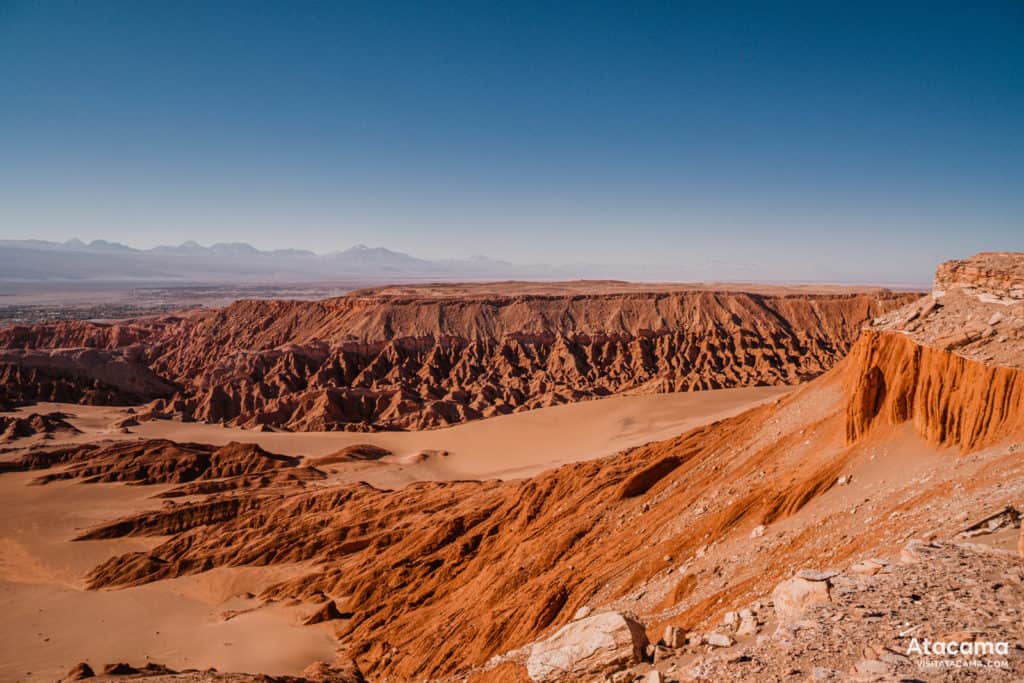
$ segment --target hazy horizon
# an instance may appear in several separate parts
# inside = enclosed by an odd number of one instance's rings
[[[434,260],[485,256],[517,263],[596,263],[672,269],[719,262],[743,268],[751,280],[927,282],[937,262],[988,250],[1024,250],[1024,89],[1023,8],[1018,4],[823,7],[810,3],[771,9],[742,4],[712,9],[601,3],[515,6],[224,2],[206,5],[0,2],[0,52],[6,78],[0,80],[0,139],[6,162],[0,169],[0,239],[107,240],[142,248],[185,242],[245,242],[264,250],[295,248],[325,253],[363,243]]]

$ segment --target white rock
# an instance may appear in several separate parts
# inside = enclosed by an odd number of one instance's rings
[[[752,531],[749,538],[755,538],[760,537],[764,535],[766,529],[764,525],[757,525]]]
[[[797,577],[811,581],[826,581],[838,575],[840,572],[833,570],[815,570],[806,569],[798,571]]]
[[[646,679],[646,683],[664,683],[665,679],[661,672],[657,670],[653,670],[648,673]]]
[[[592,611],[589,606],[583,606],[576,610],[573,616],[573,621],[575,621],[586,618],[590,615]]]
[[[758,632],[758,627],[756,619],[752,616],[751,616],[741,618],[736,634],[741,636],[754,635]]]
[[[647,643],[644,627],[637,622],[617,612],[606,612],[569,623],[546,640],[532,644],[526,666],[528,674],[533,681],[577,680],[586,676],[606,673],[641,662]]]
[[[715,647],[731,647],[736,641],[729,635],[713,632],[711,633],[704,634],[702,643]]]
[[[686,641],[686,634],[682,629],[676,626],[668,625],[665,629],[662,640],[666,646],[675,649],[683,647]]]
[[[815,604],[831,602],[828,581],[813,581],[803,578],[797,577],[779,583],[773,591],[772,596],[775,612],[781,621],[786,622],[799,618],[807,608]]]

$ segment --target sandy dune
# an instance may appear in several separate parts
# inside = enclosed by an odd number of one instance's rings
[[[250,596],[268,585],[308,571],[308,566],[221,568],[198,575],[123,590],[84,591],[83,578],[87,571],[110,556],[150,548],[158,539],[69,542],[85,528],[135,512],[160,508],[163,502],[153,497],[171,487],[58,482],[42,486],[27,485],[36,472],[0,476],[0,608],[11,625],[0,637],[0,681],[53,681],[82,659],[99,665],[121,660],[161,662],[172,666],[257,671],[270,674],[297,674],[313,660],[331,660],[335,646],[328,626],[301,627],[309,607],[263,606]],[[80,431],[27,440],[18,444],[53,446],[106,439],[121,440],[162,437],[207,443],[254,442],[273,452],[315,458],[357,443],[371,443],[393,452],[381,460],[331,464],[327,468],[335,479],[365,480],[376,485],[392,487],[417,480],[525,477],[566,462],[595,458],[732,415],[789,391],[785,386],[679,394],[617,397],[515,414],[426,432],[347,433],[266,433],[206,424],[159,421],[143,423],[123,433],[112,425],[128,416],[126,409],[42,403],[17,413],[63,411]]]
[[[359,433],[345,432],[264,432],[200,423],[182,423],[175,421],[148,421],[129,428],[126,435],[112,426],[129,415],[123,408],[44,403],[20,410],[15,413],[62,411],[81,433],[44,440],[47,445],[88,442],[103,439],[164,438],[221,445],[234,441],[255,443],[274,453],[315,457],[331,454],[348,445],[366,443],[385,448],[394,454],[381,460],[332,465],[338,476],[391,488],[413,481],[526,477],[565,463],[606,456],[626,448],[675,435],[692,427],[729,417],[790,391],[791,387],[756,387],[688,393],[613,397],[497,417],[430,431]],[[447,456],[415,458],[421,451],[447,451]]]
[[[299,567],[220,569],[198,576],[120,591],[84,591],[82,578],[90,567],[113,554],[150,547],[152,539],[136,539],[71,543],[69,539],[82,529],[124,513],[161,507],[151,496],[168,487],[128,487],[119,485],[62,483],[44,486],[27,486],[31,474],[0,477],[0,499],[4,504],[0,522],[0,608],[8,625],[0,638],[0,681],[54,681],[83,659],[100,664],[123,660],[176,661],[180,666],[215,667],[227,670],[256,669],[272,674],[296,672],[315,659],[331,658],[335,647],[328,629],[301,626],[302,608],[267,607],[225,621],[223,612],[254,607],[258,602],[244,596],[269,582],[289,577]]]

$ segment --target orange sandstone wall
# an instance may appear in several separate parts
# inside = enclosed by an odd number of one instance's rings
[[[931,443],[941,446],[957,446],[965,453],[993,444],[1024,428],[1024,371],[990,365],[966,359],[947,351],[920,345],[900,333],[865,331],[853,348],[846,362],[849,399],[847,410],[847,440],[852,443],[859,440],[879,424],[896,425],[912,419],[916,431]]]

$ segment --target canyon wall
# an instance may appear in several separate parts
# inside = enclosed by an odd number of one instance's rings
[[[916,297],[876,290],[853,293],[766,294],[703,290],[513,296],[475,295],[471,286],[465,295],[443,297],[358,294],[319,302],[241,301],[223,309],[177,318],[156,318],[112,326],[71,323],[0,330],[0,346],[11,354],[46,349],[65,354],[67,347],[85,346],[115,352],[140,362],[178,390],[170,398],[163,390],[151,393],[148,415],[300,430],[421,429],[449,425],[466,420],[615,394],[668,392],[801,382],[825,372],[846,354],[864,322]]]
[[[847,412],[847,436],[850,443],[858,441],[879,424],[895,425],[911,420],[917,433],[937,446],[955,446],[966,452],[976,450],[1004,439],[1011,434],[1024,433],[1024,370],[986,364],[959,356],[947,350],[922,345],[899,333],[866,330],[847,360],[850,397]]]

